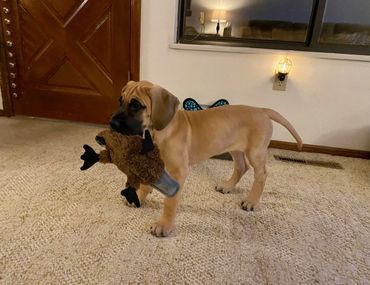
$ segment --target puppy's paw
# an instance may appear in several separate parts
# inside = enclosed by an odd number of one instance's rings
[[[215,189],[216,191],[221,193],[223,194],[227,194],[231,192],[233,189],[234,191],[234,186],[229,186],[223,183],[221,183],[217,185],[216,184]]]
[[[160,220],[156,222],[151,226],[151,234],[157,237],[166,237],[170,235],[173,230],[173,225],[170,223]]]
[[[241,208],[246,211],[254,211],[256,209],[257,203],[254,203],[247,200],[243,201],[241,203]]]

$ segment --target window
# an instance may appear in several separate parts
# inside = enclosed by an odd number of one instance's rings
[[[182,43],[223,45],[302,50],[311,51],[362,54],[370,55],[370,0],[253,0],[180,0],[178,42]]]
[[[324,43],[358,45],[370,46],[370,1],[368,0],[357,1],[349,0],[328,0],[324,16],[324,21],[320,37],[320,43]]]

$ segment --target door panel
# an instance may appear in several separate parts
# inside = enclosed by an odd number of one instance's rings
[[[128,81],[130,72],[131,38],[130,29],[131,17],[131,0],[20,0],[13,2],[12,21],[16,22],[13,27],[15,34],[14,46],[17,56],[14,71],[17,75],[13,80],[17,82],[17,99],[13,98],[14,109],[16,114],[20,114],[91,122],[102,123],[107,123],[117,104],[121,89]]]

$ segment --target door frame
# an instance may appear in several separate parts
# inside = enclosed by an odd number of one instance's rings
[[[141,0],[130,0],[130,13],[131,17],[130,26],[130,60],[129,64],[130,68],[130,80],[139,81],[140,79],[140,48],[141,26]],[[3,104],[3,110],[0,110],[0,116],[15,116],[12,99],[10,92],[9,79],[8,81],[9,75],[6,53],[6,49],[5,38],[3,34],[4,29],[3,14],[2,12],[0,15],[1,22],[0,35],[0,43],[1,51],[0,49],[1,77],[1,92]]]
[[[3,18],[0,15],[0,19],[2,23],[0,25],[0,41],[1,39],[0,48],[0,84],[1,94],[3,107],[2,111],[0,108],[0,116],[9,116],[7,117],[14,115],[12,103],[10,96],[10,91],[9,87],[7,62],[6,57],[6,46],[5,39],[3,34],[4,26]]]
[[[141,27],[141,0],[131,0],[131,16],[130,39],[130,69],[132,80],[136,81],[140,81],[140,53],[141,47],[140,49]]]

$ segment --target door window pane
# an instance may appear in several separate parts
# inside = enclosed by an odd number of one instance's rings
[[[320,37],[320,43],[338,44],[361,45],[370,45],[370,0],[327,0],[327,4],[324,17],[324,21]]]
[[[204,36],[232,37],[237,38],[302,42],[306,42],[307,33],[312,11],[313,4],[313,0],[212,0],[187,0],[187,6],[190,7],[190,13],[187,8],[187,15],[185,19],[185,35],[196,35],[200,33]],[[219,24],[219,31],[217,35],[217,27]]]

